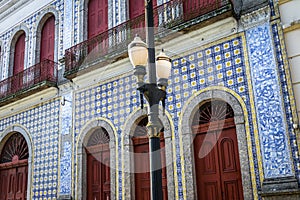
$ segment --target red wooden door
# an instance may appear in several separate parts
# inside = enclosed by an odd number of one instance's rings
[[[89,147],[86,148],[87,154],[87,199],[90,200],[109,200],[110,198],[110,160],[109,145],[107,144],[100,144],[102,145],[97,145]]]
[[[21,165],[19,164],[12,164],[12,165],[8,167],[4,165],[0,165],[0,177],[1,175],[0,182],[1,188],[0,192],[1,196],[0,197],[1,200],[25,200],[27,195],[27,172],[28,168],[27,163],[27,159],[25,163],[24,161]]]
[[[26,166],[22,166],[17,168],[16,177],[16,194],[15,199],[18,200],[22,200],[26,199],[27,191],[27,171],[28,169],[27,164]]]
[[[6,200],[7,196],[8,176],[8,171],[6,170],[0,170],[0,200]]]
[[[88,38],[91,38],[107,30],[108,28],[108,1],[106,0],[90,0],[88,6]]]
[[[24,62],[25,44],[25,33],[22,33],[19,37],[17,41],[15,46],[14,59],[13,75],[14,75],[24,70]]]
[[[46,21],[42,29],[41,38],[41,42],[40,47],[41,51],[40,56],[40,61],[42,61],[45,59],[54,60],[54,53],[55,35],[55,20],[54,16],[50,16]]]
[[[149,152],[149,140],[147,136],[140,136],[138,137],[134,137],[133,140],[135,157],[134,158],[135,182],[135,198],[137,199],[150,200],[150,173]],[[163,199],[166,200],[168,199],[167,193],[168,195],[167,186],[167,182],[166,167],[162,167],[162,177]],[[164,146],[165,146],[164,141],[162,138],[161,141],[160,145],[162,150],[161,152],[162,166],[166,165]]]
[[[108,38],[102,37],[98,39],[95,38],[98,35],[108,30],[108,0],[90,0],[88,6],[88,39],[94,38],[91,42],[89,42],[88,48],[88,52],[94,51],[95,56],[100,55],[100,52],[103,52],[102,55],[107,51],[108,42]]]
[[[47,63],[43,64],[42,62],[46,59],[54,61],[54,55],[55,35],[55,17],[51,15],[46,21],[42,29],[40,49],[41,49],[40,54],[41,69],[39,71],[36,75],[40,80],[46,80],[47,77],[53,77],[54,67],[48,67]]]
[[[0,200],[25,200],[27,195],[27,188],[28,156],[29,156],[27,144],[23,136],[18,133],[15,133],[7,140],[0,155]]]
[[[216,122],[209,124],[202,124],[195,128],[197,131],[194,141],[194,151],[197,186],[197,194],[199,199],[208,200],[213,200],[217,199],[224,200],[243,200],[243,192],[242,188],[240,164],[239,160],[237,140],[233,118],[225,119],[225,123]],[[221,127],[224,126],[221,130],[213,127]],[[217,126],[220,123],[222,126]]]
[[[23,75],[19,72],[22,72],[24,69],[24,63],[25,45],[25,33],[22,33],[19,37],[16,43],[15,47],[14,58],[13,72],[12,89],[11,87],[12,92],[15,92],[22,88],[23,82]]]

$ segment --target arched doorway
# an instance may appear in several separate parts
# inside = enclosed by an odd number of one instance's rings
[[[27,189],[28,167],[28,156],[29,158],[28,146],[25,139],[22,135],[18,133],[14,133],[14,134],[10,136],[4,145],[0,155],[0,200],[5,200],[10,199],[14,200],[16,199],[21,200],[25,200],[27,197]]]
[[[109,142],[110,140],[108,132],[103,128],[101,127],[94,130],[89,139],[86,147],[87,161],[87,172],[86,170],[87,176],[87,200],[107,200],[111,199],[110,182],[110,155]]]
[[[146,117],[140,121],[135,129],[133,137],[132,136],[134,155],[135,189],[135,199],[137,200],[141,199],[146,200],[150,200],[150,174],[149,151],[149,138],[148,138],[146,126],[148,122],[148,118]],[[163,133],[161,133],[161,140],[160,145],[161,149],[162,171],[162,177],[163,199],[168,200],[167,178],[166,167],[165,144]]]
[[[193,147],[194,145],[194,156],[196,177],[197,193],[198,199],[205,200],[213,200],[217,199],[224,200],[243,200],[243,193],[241,173],[238,149],[238,145],[235,125],[234,120],[234,114],[232,108],[225,102],[217,100],[213,100],[202,105],[196,113],[193,119],[192,128],[194,136]]]

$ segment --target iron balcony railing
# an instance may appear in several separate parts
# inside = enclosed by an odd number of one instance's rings
[[[13,101],[23,97],[28,96],[37,90],[41,90],[46,87],[55,86],[57,82],[57,63],[50,60],[45,60],[20,72],[6,79],[0,81],[0,106],[8,100]]]
[[[127,56],[127,46],[133,39],[136,34],[145,40],[145,15],[143,14],[135,18],[131,19],[96,36],[80,43],[66,50],[65,55],[65,70],[64,77],[71,79],[75,77],[84,70],[90,69],[97,64],[97,67],[104,65],[124,56]],[[155,30],[154,30],[156,39],[160,39],[172,33],[215,16],[232,11],[232,7],[229,0],[173,0],[154,8],[154,22]]]

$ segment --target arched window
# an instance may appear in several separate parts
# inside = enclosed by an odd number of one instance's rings
[[[150,199],[150,173],[149,150],[149,138],[148,138],[146,126],[148,122],[148,118],[146,117],[141,120],[136,128],[134,132],[133,141],[134,158],[135,192],[135,199]],[[165,144],[163,136],[163,132],[161,135],[161,142],[160,144],[161,148],[162,172],[163,199],[166,200],[168,199],[167,181],[166,166],[165,149],[164,151]]]
[[[106,200],[111,198],[110,195],[110,154],[109,143],[110,139],[108,133],[103,127],[95,129],[88,141],[86,149],[87,157],[87,196],[87,200],[95,200],[93,199],[102,200]]]
[[[0,196],[6,199],[26,199],[28,171],[28,155],[29,157],[28,147],[25,139],[22,135],[18,133],[14,133],[6,142],[1,152],[0,157]]]
[[[108,0],[90,0],[88,3],[88,39],[89,39],[97,35],[102,32],[106,31],[108,28]]]
[[[196,179],[198,199],[236,199],[243,200],[243,193],[241,175],[236,129],[233,116],[234,116],[232,108],[225,102],[217,100],[210,101],[201,106],[194,117],[192,126],[194,135],[195,137],[193,142]]]
[[[44,60],[45,59],[54,60],[54,54],[55,36],[55,18],[53,15],[47,19],[43,26],[41,33],[40,53],[40,62]]]
[[[14,75],[15,75],[20,72],[24,70],[24,66],[25,50],[25,33],[23,30],[20,35],[19,35],[15,45],[14,57],[13,74]]]

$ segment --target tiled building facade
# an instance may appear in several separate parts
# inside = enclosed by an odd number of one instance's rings
[[[300,191],[299,133],[297,111],[285,43],[279,6],[284,2],[271,1],[233,1],[225,6],[197,16],[194,21],[182,22],[173,29],[178,31],[171,39],[158,42],[158,48],[162,46],[170,53],[172,60],[172,69],[167,94],[165,115],[160,114],[160,119],[164,125],[165,150],[167,167],[168,199],[197,199],[197,181],[195,177],[195,171],[191,120],[201,105],[205,102],[219,99],[225,102],[233,109],[239,154],[244,199],[280,199],[284,196],[290,199],[298,199]],[[86,22],[88,1],[80,0],[33,1],[23,2],[5,0],[0,2],[1,15],[0,26],[0,72],[2,82],[10,78],[12,47],[15,35],[22,29],[26,34],[25,47],[24,70],[38,63],[40,36],[42,25],[50,14],[55,17],[55,33],[54,60],[57,64],[57,82],[53,85],[49,84],[45,87],[37,85],[42,88],[21,96],[17,92],[8,97],[2,94],[0,113],[0,152],[4,150],[4,145],[15,132],[23,136],[28,146],[27,199],[87,199],[87,157],[85,149],[94,130],[102,126],[107,132],[109,137],[110,167],[110,199],[134,199],[134,176],[131,172],[132,166],[132,137],[137,122],[147,114],[147,108],[141,109],[136,82],[128,56],[121,56],[116,59],[108,53],[105,62],[92,56],[77,66],[76,71],[68,70],[69,61],[78,62],[67,56],[67,51],[87,39],[87,27]],[[108,29],[119,26],[128,20],[129,1],[108,0]],[[180,11],[179,7],[173,6],[170,14],[175,18]],[[164,1],[158,0],[156,5],[171,5]],[[3,84],[0,87],[1,92],[7,89]],[[115,51],[121,55],[125,53]],[[90,65],[91,60],[96,62]]]

